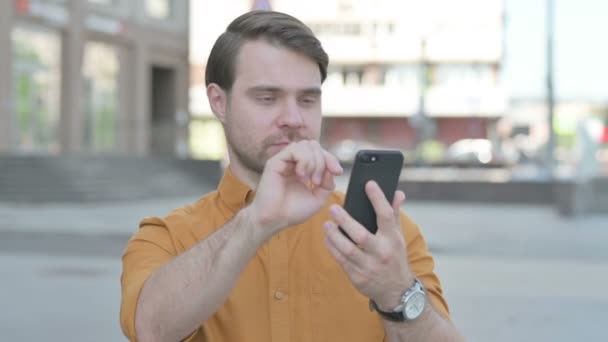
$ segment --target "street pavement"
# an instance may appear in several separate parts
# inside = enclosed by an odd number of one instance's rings
[[[454,321],[470,341],[608,341],[608,330],[603,326],[608,314],[608,216],[593,216],[564,219],[551,207],[537,206],[423,202],[405,202],[404,209],[420,226],[433,254]],[[120,256],[127,239],[136,230],[139,219],[149,215],[162,216],[173,208],[193,202],[196,198],[176,198],[170,199],[113,203],[15,205],[0,202],[0,307],[0,341],[124,341],[118,322],[120,295]],[[338,188],[344,189],[347,181],[343,178],[338,181]]]

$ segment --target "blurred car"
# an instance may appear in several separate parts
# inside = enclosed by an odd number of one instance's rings
[[[447,162],[462,165],[484,165],[495,161],[493,142],[487,139],[461,139],[449,146],[446,152],[445,157]]]
[[[359,150],[364,149],[376,149],[380,148],[376,145],[366,141],[358,141],[349,139],[345,139],[334,145],[328,151],[333,154],[340,162],[349,163],[353,162],[356,154]]]

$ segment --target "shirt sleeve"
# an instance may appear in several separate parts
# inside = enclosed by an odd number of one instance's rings
[[[443,294],[440,281],[434,270],[435,266],[434,260],[429,251],[426,242],[423,237],[419,228],[409,217],[402,212],[401,215],[401,222],[404,234],[407,244],[408,260],[411,270],[423,284],[434,308],[446,319],[450,319],[448,306]]]
[[[136,341],[135,326],[135,314],[139,295],[144,284],[149,277],[164,264],[173,258],[177,253],[170,234],[164,221],[159,218],[145,218],[140,224],[139,229],[128,242],[124,253],[122,259],[123,268],[121,278],[121,298],[120,321],[123,332],[130,341]]]

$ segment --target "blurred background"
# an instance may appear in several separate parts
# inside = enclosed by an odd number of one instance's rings
[[[533,341],[608,340],[608,333],[601,327],[608,313],[608,166],[608,47],[602,43],[608,24],[604,19],[608,3],[602,0],[273,0],[259,1],[245,0],[0,0],[0,304],[0,340],[123,341],[118,323],[120,258],[124,245],[143,216],[162,216],[214,189],[228,160],[221,124],[212,116],[205,94],[204,76],[207,57],[216,38],[236,16],[253,9],[282,11],[295,16],[310,26],[330,56],[329,76],[324,84],[322,144],[348,166],[360,148],[390,148],[402,150],[406,158],[400,184],[409,199],[403,208],[419,224],[434,255],[454,320],[470,341]],[[338,180],[338,188],[345,191],[349,173]]]

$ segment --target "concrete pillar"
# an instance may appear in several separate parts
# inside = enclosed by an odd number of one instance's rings
[[[118,78],[118,109],[116,119],[116,142],[117,142],[114,153],[125,154],[127,155],[132,153],[132,149],[130,139],[132,114],[132,88],[133,90],[131,71],[133,70],[133,66],[131,62],[132,58],[132,51],[127,47],[120,46],[119,49],[119,62],[120,64]]]
[[[189,108],[189,86],[190,82],[189,73],[189,62],[186,56],[177,66],[178,71],[177,74],[177,111],[176,116],[177,126],[176,143],[177,149],[176,153],[179,158],[187,158],[191,157],[191,153],[188,142],[189,140],[189,125],[190,121]]]
[[[62,59],[62,84],[60,138],[61,149],[63,153],[77,153],[82,151],[83,141],[83,92],[82,69],[85,39],[84,34],[84,19],[86,2],[78,0],[72,0],[67,4],[70,15],[70,21],[66,28],[62,48],[63,48]]]
[[[13,21],[13,1],[0,1],[0,48],[0,75],[2,75],[0,82],[0,153],[8,153],[11,149],[12,131],[13,121],[12,123],[14,103],[12,99],[12,87],[13,83],[12,72],[12,45],[11,36]]]
[[[140,40],[134,42],[134,52],[133,56],[134,68],[134,83],[133,124],[134,152],[138,155],[147,155],[149,151],[149,135],[150,119],[149,114],[150,110],[149,106],[150,90],[150,75],[149,54],[145,42]]]

